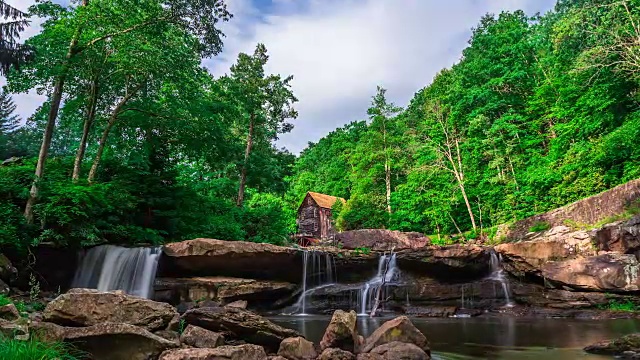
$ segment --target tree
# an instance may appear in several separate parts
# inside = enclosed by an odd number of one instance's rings
[[[386,198],[387,213],[392,214],[391,201],[391,147],[389,143],[388,125],[387,124],[392,117],[403,109],[397,107],[392,103],[388,103],[386,99],[386,90],[378,85],[377,93],[373,98],[372,105],[367,112],[372,122],[370,128],[378,133],[381,140],[381,150],[384,163]]]
[[[16,106],[13,101],[10,95],[3,91],[0,94],[0,136],[6,136],[12,133],[20,127],[19,120],[19,116],[15,114]]]
[[[0,23],[0,74],[6,75],[12,67],[18,68],[20,64],[30,59],[32,55],[30,49],[22,45],[17,42],[22,31],[30,24],[27,18],[27,14],[7,4],[4,0],[0,0],[0,13],[5,20],[9,19],[9,22]]]
[[[222,45],[222,33],[216,26],[220,20],[227,21],[230,16],[223,1],[217,0],[196,1],[192,0],[147,0],[143,2],[135,1],[96,1],[82,0],[80,5],[64,12],[57,9],[52,14],[50,2],[36,5],[31,9],[34,13],[52,17],[44,27],[57,31],[63,26],[74,30],[69,42],[68,49],[63,59],[59,59],[58,70],[54,77],[54,87],[50,97],[51,104],[46,126],[44,130],[42,144],[28,201],[25,207],[25,217],[29,223],[33,223],[33,207],[38,197],[38,184],[44,173],[44,169],[64,91],[64,87],[68,76],[76,66],[75,59],[85,51],[113,39],[150,27],[176,26],[198,39],[198,46],[202,56],[211,56],[220,52]],[[134,7],[136,12],[128,11]]]
[[[292,75],[283,79],[280,75],[266,75],[264,68],[268,61],[267,48],[262,44],[258,44],[253,55],[240,54],[237,61],[231,68],[231,73],[228,80],[231,91],[238,104],[240,125],[246,129],[246,143],[243,160],[240,166],[240,180],[237,201],[237,206],[241,207],[243,205],[248,172],[251,165],[251,154],[256,142],[269,143],[278,138],[278,134],[289,132],[293,127],[287,120],[296,118],[298,114],[293,105],[297,100],[291,89]]]

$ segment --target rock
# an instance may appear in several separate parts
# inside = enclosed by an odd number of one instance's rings
[[[285,338],[301,336],[296,331],[284,328],[275,324],[259,315],[247,310],[233,307],[219,307],[217,308],[198,308],[187,311],[183,316],[188,324],[195,325],[215,332],[219,331],[224,332],[227,339],[243,340],[249,343],[255,344],[263,346],[271,353],[276,353],[281,343]]]
[[[284,339],[281,343],[277,354],[289,360],[315,360],[318,356],[313,343],[307,340],[302,337],[296,337],[294,338],[290,338]]]
[[[596,250],[593,246],[591,237],[586,231],[574,231],[565,226],[557,226],[544,233],[539,234],[531,240],[500,244],[494,249],[503,256],[503,266],[505,270],[517,276],[531,275],[540,276],[544,265],[550,261],[563,260],[596,255]]]
[[[396,251],[406,249],[414,249],[421,248],[430,244],[430,239],[422,234],[415,232],[404,232],[379,229],[364,229],[362,230],[357,230],[341,232],[336,235],[336,240],[343,244],[343,248],[352,250],[359,248],[367,248],[374,251],[388,251],[395,249]]]
[[[2,280],[0,280],[0,295],[5,295],[9,294],[10,290],[10,287]]]
[[[418,307],[414,306],[406,307],[405,310],[405,314],[414,316],[419,317],[449,317],[455,315],[458,308],[455,306],[445,306],[434,305],[430,306],[422,306]]]
[[[490,254],[489,249],[474,245],[451,245],[449,246],[429,246],[413,250],[402,250],[397,253],[397,261],[400,268],[408,270],[418,274],[425,274],[432,278],[450,281],[453,277],[457,280],[466,279],[478,279],[487,275],[490,270]]]
[[[17,309],[14,304],[6,304],[8,305],[0,306],[0,319],[2,319],[10,321],[14,321],[19,319],[20,317],[20,313]]]
[[[270,356],[269,355],[268,360],[289,360],[281,356]]]
[[[413,344],[394,341],[376,347],[371,350],[371,354],[375,354],[380,355],[382,360],[429,360],[431,357],[419,347]]]
[[[262,347],[255,345],[245,344],[247,345],[231,346],[222,346],[212,349],[200,349],[196,348],[186,349],[169,350],[162,353],[158,360],[267,360],[267,355]]]
[[[384,360],[384,358],[382,356],[382,355],[371,353],[362,353],[357,355],[356,360]]]
[[[609,291],[620,292],[634,292],[640,290],[638,275],[640,269],[640,265],[634,255],[626,254],[607,253],[602,255],[555,262],[549,262],[542,267],[542,276],[550,283],[567,287],[575,290],[598,291],[605,292]]]
[[[338,348],[326,348],[321,354],[318,358],[318,360],[356,360],[356,356],[352,353]]]
[[[248,304],[246,300],[237,300],[226,305],[224,306],[246,309]]]
[[[180,341],[180,336],[177,331],[167,330],[158,330],[160,331],[155,331],[154,334],[170,341],[179,343]]]
[[[188,325],[180,337],[181,342],[190,346],[198,348],[215,348],[224,345],[224,336],[220,333],[213,332],[193,325]]]
[[[297,283],[301,280],[301,271],[292,271],[302,267],[302,256],[298,250],[269,244],[240,241],[226,241],[211,239],[197,239],[169,244],[164,246],[163,272],[163,276],[176,277],[188,275],[193,276],[212,275],[254,279],[279,280]]]
[[[640,215],[637,215],[630,219],[630,220],[607,225],[595,232],[596,245],[599,251],[610,251],[629,254],[636,254],[640,249]]]
[[[365,345],[362,352],[366,353],[379,346],[382,345],[393,342],[400,342],[414,344],[430,355],[430,351],[428,342],[426,338],[411,322],[407,316],[401,316],[386,322],[372,333],[365,341]]]
[[[158,278],[155,282],[155,300],[177,304],[183,302],[199,302],[203,299],[223,303],[232,302],[238,300],[249,300],[262,303],[275,301],[283,297],[290,296],[298,287],[293,283],[264,280],[257,280],[215,276],[213,277],[175,278]]]
[[[355,352],[358,343],[357,324],[357,314],[352,309],[349,313],[341,310],[336,310],[333,315],[320,343],[320,349],[323,350],[330,348],[335,348],[353,352]]]
[[[24,337],[30,335],[27,327],[23,325],[20,325],[14,322],[9,321],[0,319],[0,337],[15,338],[20,338],[24,339]]]
[[[11,282],[12,279],[16,277],[17,273],[17,269],[13,266],[11,262],[5,255],[0,253],[0,280],[7,282]]]
[[[97,360],[147,360],[156,357],[166,350],[178,347],[178,343],[167,340],[151,333],[140,327],[127,324],[103,323],[87,327],[62,327],[62,329],[58,329],[63,340],[74,344],[78,349],[92,354],[92,359]]]
[[[73,289],[65,294],[61,295],[47,305],[44,312],[44,320],[50,322],[65,326],[90,326],[106,322],[127,324],[140,326],[150,331],[165,329],[177,313],[171,305],[116,292],[102,292],[86,289]]]
[[[620,355],[626,351],[640,352],[640,333],[633,333],[635,334],[630,334],[617,339],[604,341],[585,347],[584,350],[589,353],[607,355]]]

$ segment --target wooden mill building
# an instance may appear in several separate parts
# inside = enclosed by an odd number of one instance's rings
[[[312,237],[318,239],[326,239],[333,236],[335,232],[332,222],[332,206],[338,201],[347,202],[342,198],[308,191],[298,210],[297,218],[298,228],[298,236]]]

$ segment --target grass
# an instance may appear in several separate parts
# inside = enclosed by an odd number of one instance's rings
[[[0,306],[3,306],[11,304],[13,302],[5,295],[0,294]]]
[[[33,339],[26,341],[8,339],[4,338],[0,338],[0,359],[25,360],[78,360],[86,358],[87,355],[77,350],[68,344],[59,342],[43,342]]]
[[[625,312],[635,312],[639,310],[637,305],[630,301],[623,302],[619,302],[614,300],[612,300],[606,305],[602,305],[601,309],[605,310]]]
[[[529,232],[540,232],[549,230],[551,227],[549,223],[543,221],[539,221],[535,223],[529,228]]]

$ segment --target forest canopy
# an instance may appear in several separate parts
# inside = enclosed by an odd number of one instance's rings
[[[269,57],[266,46],[258,43],[252,53],[241,53],[227,75],[214,76],[202,67],[202,60],[221,53],[225,37],[219,25],[234,19],[222,0],[83,0],[67,6],[41,0],[26,13],[13,13],[22,22],[30,15],[43,18],[42,31],[18,46],[27,55],[6,64],[7,84],[0,98],[0,159],[7,159],[0,167],[0,245],[21,248],[46,241],[67,247],[106,243],[131,245],[154,244],[200,237],[286,244],[296,229],[295,211],[308,190],[349,199],[333,213],[339,229],[382,228],[438,234],[466,232],[470,238],[497,226],[557,207],[640,177],[640,118],[638,88],[640,77],[640,3],[629,0],[560,0],[548,14],[530,16],[521,11],[486,14],[475,28],[459,62],[440,72],[402,108],[388,101],[385,88],[372,89],[371,106],[360,121],[353,121],[308,146],[298,157],[274,145],[279,136],[292,130],[297,114],[291,74],[267,74]],[[48,98],[26,121],[19,120],[10,94],[34,90]]]

